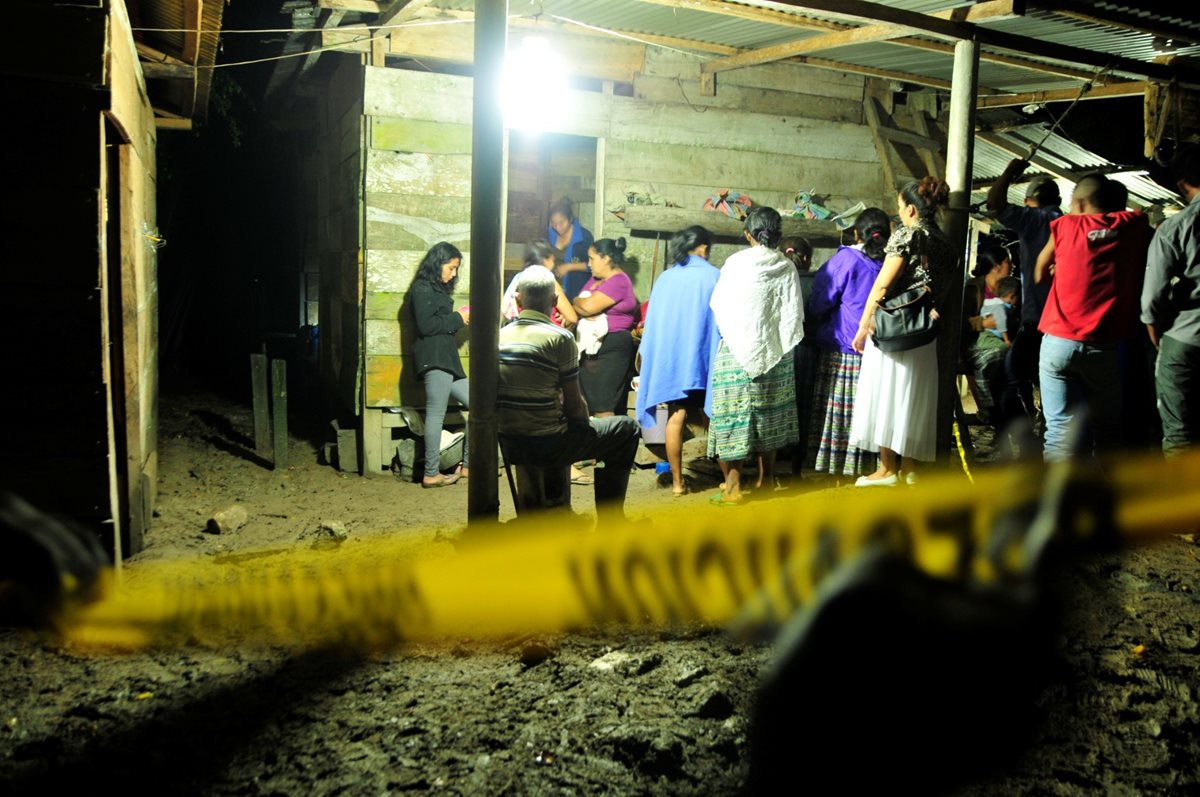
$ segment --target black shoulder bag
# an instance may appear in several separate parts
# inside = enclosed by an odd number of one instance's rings
[[[885,352],[905,351],[922,346],[936,339],[938,332],[938,319],[934,312],[933,295],[928,283],[923,283],[880,303],[875,311],[873,340],[879,350]]]

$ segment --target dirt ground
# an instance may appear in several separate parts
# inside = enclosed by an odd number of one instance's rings
[[[5,794],[53,793],[53,786],[111,784],[130,791],[236,795],[434,793],[461,794],[736,794],[744,784],[750,753],[747,737],[757,683],[772,660],[772,645],[739,641],[716,629],[687,628],[657,633],[618,632],[415,645],[370,657],[194,647],[117,657],[93,657],[29,632],[0,629],[0,783]],[[1038,699],[1038,726],[1019,757],[957,788],[960,795],[1121,795],[1200,794],[1200,608],[1197,604],[1197,548],[1188,538],[1172,537],[1154,546],[1080,560],[1071,573],[1071,606],[1057,644],[1055,678]],[[159,503],[144,551],[131,562],[197,557],[266,546],[307,545],[322,523],[342,523],[351,540],[386,534],[407,534],[424,551],[452,556],[454,531],[466,520],[466,486],[427,491],[387,476],[363,479],[319,464],[320,440],[292,439],[288,471],[270,471],[252,456],[250,409],[212,396],[164,397],[161,406]],[[697,512],[711,511],[704,493],[673,500],[648,470],[633,473],[629,501],[633,508],[692,501]],[[207,518],[236,502],[248,510],[248,523],[229,535],[205,533]],[[591,512],[591,489],[576,487],[575,511]],[[513,515],[507,487],[501,482],[502,519]],[[804,750],[796,750],[797,783],[803,783]]]

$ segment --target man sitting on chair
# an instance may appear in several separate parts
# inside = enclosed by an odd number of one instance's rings
[[[639,426],[632,417],[620,415],[592,419],[579,386],[579,351],[571,333],[553,324],[549,316],[556,299],[554,277],[547,268],[534,264],[519,274],[517,293],[518,317],[499,332],[499,375],[497,418],[500,443],[509,465],[565,466],[583,459],[595,459],[604,466],[596,468],[594,491],[598,517],[610,516],[622,519],[625,495],[639,440]]]

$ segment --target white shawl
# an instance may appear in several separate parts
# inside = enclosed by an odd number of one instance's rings
[[[770,370],[803,339],[804,307],[796,270],[793,263],[777,250],[763,246],[755,246],[735,253],[726,260],[710,302],[721,337],[738,362],[752,379]]]

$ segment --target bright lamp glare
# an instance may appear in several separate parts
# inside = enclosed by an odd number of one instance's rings
[[[564,63],[545,38],[529,35],[522,40],[520,46],[509,51],[505,61],[503,85],[503,103],[506,127],[536,132],[543,130],[552,119],[573,112],[566,105],[568,98]]]

